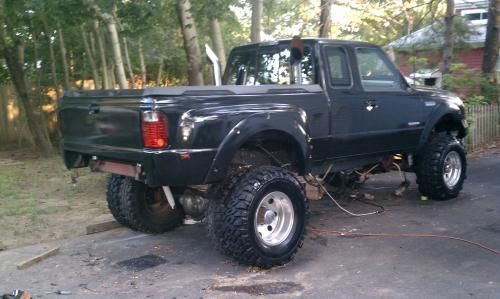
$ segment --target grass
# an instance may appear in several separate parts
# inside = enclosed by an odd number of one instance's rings
[[[106,174],[92,173],[87,169],[81,169],[76,172],[67,170],[64,165],[60,156],[56,154],[46,157],[41,157],[34,153],[19,151],[0,151],[0,236],[0,247],[14,247],[36,243],[47,240],[67,237],[82,234],[86,223],[98,216],[107,213],[105,198],[105,192]],[[71,176],[77,175],[76,183],[72,183]]]

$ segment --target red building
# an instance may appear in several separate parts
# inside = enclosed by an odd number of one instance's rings
[[[388,44],[387,48],[394,52],[395,61],[405,76],[410,77],[412,73],[425,69],[424,73],[431,74],[437,78],[441,77],[439,71],[442,62],[443,32],[442,24],[434,24],[423,28]],[[462,36],[457,36],[455,42],[454,63],[464,64],[467,69],[476,70],[480,73],[482,66],[484,45],[486,34],[486,28],[488,16],[488,0],[457,0],[455,14],[462,17],[467,22],[469,29],[469,33]],[[410,57],[426,58],[425,65],[410,62]],[[440,79],[438,79],[437,87],[440,87]],[[500,66],[497,62],[497,72]]]

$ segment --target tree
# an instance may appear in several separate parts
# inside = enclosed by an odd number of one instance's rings
[[[134,89],[135,87],[135,77],[132,68],[129,52],[128,47],[128,42],[126,37],[123,37],[123,43],[124,49],[125,59],[127,66],[127,68],[131,82],[131,88]]]
[[[445,75],[451,73],[451,67],[453,58],[454,44],[454,19],[455,9],[454,0],[447,0],[446,3],[447,3],[445,21],[445,31],[444,38],[443,55],[443,59],[442,74]]]
[[[64,80],[63,81],[65,90],[69,90],[70,88],[69,69],[68,65],[67,56],[66,46],[64,41],[64,37],[62,29],[60,25],[58,25],[57,29],[59,44],[61,59],[62,64],[63,68],[63,75]]]
[[[181,24],[181,29],[183,37],[184,42],[184,46],[189,65],[188,73],[189,85],[204,85],[202,70],[202,64],[201,55],[196,28],[191,12],[191,4],[189,0],[180,0],[178,6],[179,4],[179,13]]]
[[[141,88],[145,88],[147,81],[147,74],[145,61],[143,49],[143,43],[142,38],[139,38],[139,57],[141,73]]]
[[[24,28],[23,20],[20,20],[18,15],[13,12],[17,9],[23,9],[24,2],[9,2],[9,6],[6,6],[4,0],[0,0],[0,52],[5,60],[9,73],[11,79],[24,111],[29,129],[34,139],[35,145],[40,152],[47,153],[52,150],[52,145],[48,136],[47,128],[41,124],[41,120],[37,106],[33,104],[34,100],[25,68],[25,43],[23,39],[26,35],[26,32],[21,32]],[[6,19],[8,15],[10,19]]]
[[[105,12],[92,0],[81,0],[86,4],[89,9],[95,13],[95,14],[107,27],[113,52],[114,63],[116,70],[116,74],[120,88],[124,89],[128,88],[123,61],[121,53],[121,49],[118,34],[115,17],[110,13]]]
[[[262,29],[261,28],[262,17],[263,7],[263,0],[253,0],[252,12],[251,23],[251,42],[261,42],[262,39],[261,34]]]
[[[210,30],[211,34],[211,38],[214,46],[214,50],[218,57],[220,62],[221,69],[223,70],[225,69],[226,61],[224,45],[220,24],[217,18],[214,18],[209,21]]]
[[[85,29],[85,26],[82,24],[80,27],[81,34],[82,36],[82,40],[84,44],[84,47],[87,58],[91,67],[93,76],[94,84],[95,89],[100,89],[101,87],[100,79],[97,65],[95,55],[91,48],[90,44],[88,40],[88,35]]]
[[[484,51],[484,55],[482,67],[482,72],[485,77],[491,82],[495,84],[497,83],[496,71],[499,52],[500,20],[500,0],[490,0],[489,8],[488,12],[489,16],[488,17],[487,30]]]
[[[59,83],[58,85],[57,71],[55,55],[53,43],[52,43],[50,31],[45,16],[43,16],[42,19],[43,27],[48,47],[51,71],[51,77],[56,96],[58,100],[60,98]]]
[[[330,37],[331,31],[331,18],[332,0],[321,0],[321,8],[319,28],[319,32],[318,36],[321,37],[326,38]]]
[[[440,0],[372,0],[368,1],[354,0],[335,0],[333,11],[336,11],[336,5],[342,8],[332,21],[332,35],[345,39],[355,39],[375,43],[383,46],[399,38],[423,28],[436,22],[437,18],[444,16],[445,4]]]
[[[100,60],[101,69],[102,73],[102,80],[103,84],[102,85],[104,89],[108,89],[113,88],[108,70],[106,54],[104,46],[104,42],[99,29],[99,22],[96,20],[94,20],[92,26],[92,32],[95,37],[95,40],[97,40],[97,44]]]

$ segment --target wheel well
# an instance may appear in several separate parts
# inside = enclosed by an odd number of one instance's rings
[[[437,132],[451,132],[456,131],[457,133],[457,137],[462,139],[465,135],[465,129],[462,124],[460,120],[459,120],[451,114],[446,114],[438,121],[434,127],[434,131]]]
[[[305,162],[303,158],[303,154],[300,146],[294,138],[287,133],[275,130],[269,130],[258,133],[250,138],[238,149],[233,158],[231,164],[256,165],[260,166],[267,165],[272,165],[286,168],[303,175],[305,171]]]

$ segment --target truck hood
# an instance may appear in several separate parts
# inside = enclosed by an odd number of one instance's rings
[[[427,98],[429,98],[442,101],[459,107],[463,107],[464,105],[463,101],[457,95],[452,92],[444,90],[434,88],[426,87],[419,87],[421,86],[413,88],[418,92],[418,93]]]

